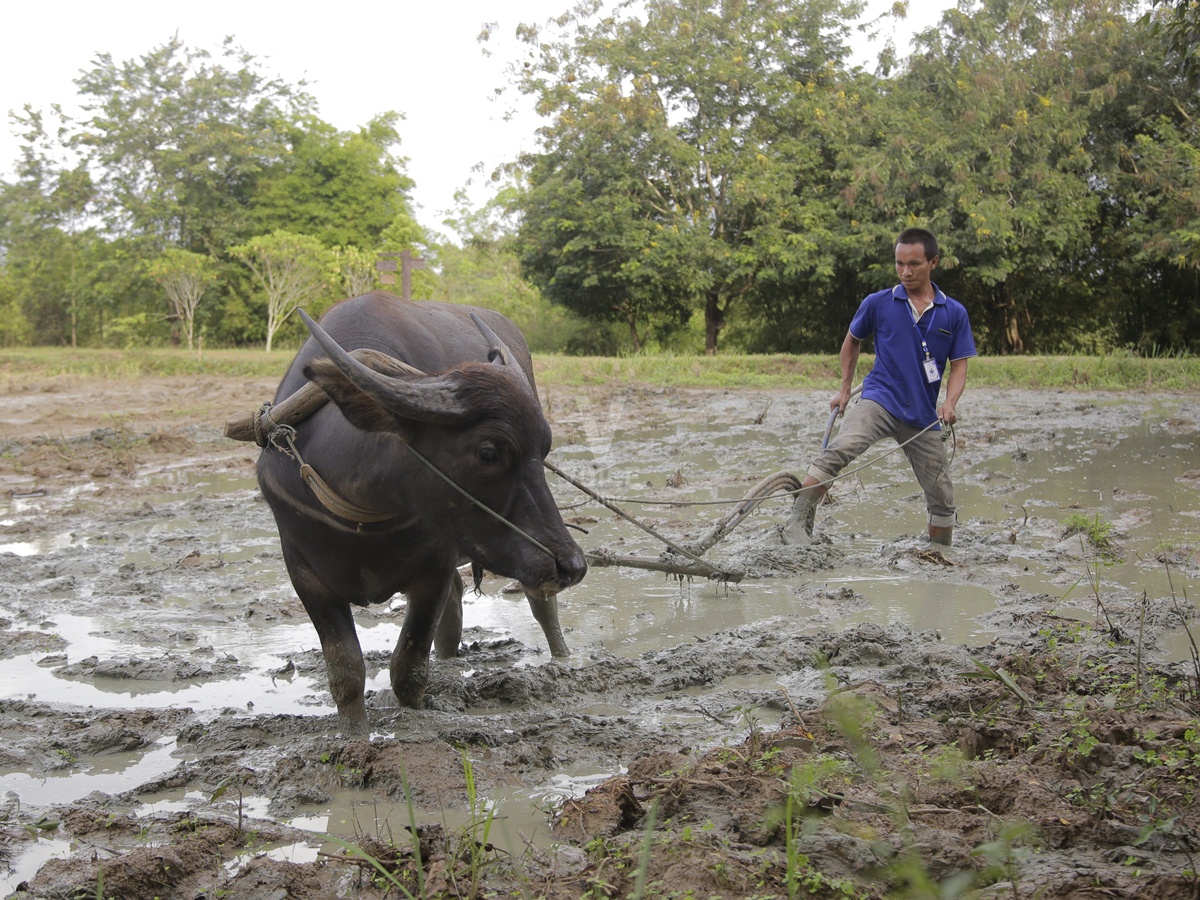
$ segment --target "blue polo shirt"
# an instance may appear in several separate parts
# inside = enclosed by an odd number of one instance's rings
[[[972,357],[977,353],[967,311],[961,303],[946,295],[934,284],[935,301],[923,314],[919,322],[914,322],[907,292],[901,284],[893,288],[871,294],[863,300],[849,327],[850,333],[859,341],[874,337],[875,365],[864,381],[862,397],[879,403],[900,421],[918,428],[924,428],[937,420],[937,400],[946,374],[948,361]],[[926,343],[942,377],[932,384],[927,381],[922,363],[925,357],[922,340]]]

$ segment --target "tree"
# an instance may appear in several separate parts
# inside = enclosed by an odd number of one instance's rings
[[[219,62],[212,62],[209,52],[188,48],[175,36],[140,59],[116,63],[110,53],[97,56],[95,66],[76,80],[87,115],[71,139],[72,146],[84,153],[97,182],[99,208],[113,234],[148,234],[161,246],[173,244],[195,252],[220,254],[227,246],[248,236],[248,210],[257,182],[264,170],[286,158],[288,128],[310,112],[315,102],[304,92],[263,74],[255,58],[226,39]]]
[[[167,295],[172,317],[178,319],[182,325],[189,350],[194,349],[194,331],[196,310],[206,290],[216,282],[217,271],[214,261],[211,257],[174,247],[165,250],[162,256],[150,263],[148,270],[150,275],[164,290]]]
[[[265,294],[267,310],[265,350],[270,353],[274,335],[296,308],[327,299],[329,288],[329,268],[328,251],[315,238],[279,230],[270,234],[256,237],[242,245],[231,248],[230,252],[250,269]],[[311,313],[316,315],[318,310],[314,308]]]
[[[648,128],[656,127],[643,116],[657,114],[643,103],[645,96],[626,98],[614,90],[604,92],[573,116],[559,123],[556,147],[533,161],[529,175],[531,191],[513,196],[523,213],[520,238],[521,269],[549,299],[593,321],[619,321],[626,326],[633,349],[642,349],[645,327],[669,328],[687,322],[697,290],[689,290],[681,273],[663,272],[666,242],[680,239],[679,222],[669,222],[669,233],[644,177],[638,146]]]
[[[522,202],[522,267],[549,296],[590,317],[624,318],[637,342],[636,323],[657,315],[670,319],[697,307],[704,313],[706,353],[716,353],[719,335],[736,303],[754,299],[759,275],[782,258],[820,253],[819,241],[795,240],[813,222],[827,228],[831,208],[809,182],[824,154],[819,133],[793,114],[835,97],[847,50],[845,37],[862,4],[843,0],[744,0],[740,2],[657,0],[619,3],[608,16],[597,0],[558,21],[565,36],[549,41],[535,28],[523,28],[532,52],[517,75],[522,90],[536,97],[539,111],[553,121],[541,131],[543,152],[526,158],[530,189]],[[829,266],[812,258],[793,265]]]
[[[333,248],[332,255],[336,270],[337,279],[346,297],[359,296],[375,289],[378,281],[376,271],[376,254],[351,246]]]
[[[1089,76],[1085,85],[1090,117],[1090,149],[1095,162],[1091,183],[1101,198],[1100,215],[1093,230],[1093,246],[1086,273],[1096,292],[1092,299],[1114,336],[1112,344],[1147,353],[1200,348],[1200,310],[1195,302],[1200,282],[1200,148],[1200,96],[1195,92],[1195,73],[1178,67],[1178,50],[1155,38],[1155,25],[1142,17],[1130,28],[1093,28],[1090,43],[1073,51],[1074,61]],[[1137,14],[1135,6],[1119,6],[1129,18]]]
[[[392,112],[375,117],[368,125],[354,132],[341,132],[311,115],[287,130],[288,154],[263,174],[253,195],[253,220],[256,230],[266,232],[280,228],[316,237],[328,246],[377,247],[381,234],[399,213],[411,213],[407,196],[414,183],[402,170],[406,160],[393,156],[390,149],[400,143],[396,126],[401,117]]]
[[[341,133],[315,116],[315,101],[302,88],[265,75],[258,61],[228,39],[215,55],[185,46],[177,37],[141,56],[121,63],[103,53],[76,79],[84,114],[72,122],[56,107],[48,114],[28,109],[21,119],[26,139],[17,183],[0,185],[0,257],[8,297],[22,313],[21,333],[48,343],[102,343],[115,322],[123,341],[165,340],[168,330],[161,312],[161,287],[149,274],[169,247],[214,259],[221,277],[190,326],[193,336],[203,320],[216,340],[242,342],[261,338],[259,316],[245,305],[247,272],[229,265],[230,247],[278,230],[310,235],[325,244],[376,249],[390,225],[410,212],[407,194],[412,185],[397,154],[399,115],[386,112],[359,129]]]
[[[22,345],[28,342],[32,331],[30,324],[21,307],[19,291],[13,283],[9,270],[0,268],[0,346],[9,347]]]
[[[1110,214],[1105,221],[1110,228],[1104,235],[1105,262],[1104,282],[1125,301],[1113,306],[1114,326],[1124,343],[1145,354],[1177,349],[1195,352],[1200,346],[1200,309],[1195,301],[1200,289],[1200,127],[1195,119],[1178,123],[1165,116],[1145,124],[1145,129],[1124,146],[1122,164],[1113,179],[1122,203],[1119,214]]]
[[[1161,40],[1169,56],[1168,62],[1193,86],[1200,80],[1200,5],[1192,0],[1151,0],[1152,10],[1146,12],[1140,24],[1151,26],[1151,34]]]
[[[94,187],[88,172],[66,156],[47,133],[43,115],[27,106],[23,115],[13,117],[24,130],[22,152],[17,168],[18,182],[4,187],[0,202],[0,221],[4,227],[0,241],[11,288],[20,295],[25,319],[37,332],[52,333],[54,341],[78,347],[81,315],[87,305],[90,268],[85,259],[92,254],[99,237],[88,223],[89,205],[94,196]]]

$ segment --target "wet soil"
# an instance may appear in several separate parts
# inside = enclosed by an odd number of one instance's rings
[[[1173,571],[1171,592],[1079,588],[1077,607],[1015,585],[1029,559],[1065,574],[1096,572],[1148,523],[1136,497],[1104,547],[1061,531],[1061,514],[1014,507],[1006,517],[963,522],[949,551],[900,533],[865,548],[832,526],[806,547],[779,543],[780,508],[750,520],[722,549],[754,578],[783,580],[820,621],[782,613],[624,653],[578,627],[567,633],[575,652],[565,661],[483,625],[468,627],[460,659],[435,661],[427,710],[395,709],[383,672],[403,600],[357,614],[370,665],[370,736],[343,733],[330,704],[315,636],[288,585],[267,510],[252,485],[256,447],[223,439],[222,423],[272,396],[273,383],[232,378],[119,380],[7,380],[0,399],[0,883],[15,898],[108,898],[547,897],[1199,897],[1200,660],[1167,660],[1160,648],[1195,624],[1196,544],[1176,540],[1144,562]],[[753,424],[825,420],[824,393],[776,391],[679,391],[637,387],[543,390],[561,456],[582,466],[586,444],[594,478],[632,458],[679,483],[687,476],[668,443],[650,439],[615,462],[601,445],[611,430],[706,418]],[[1190,454],[1197,446],[1198,400],[972,389],[956,453],[983,456],[1004,434],[1005,456],[1046,438],[1046,424],[1114,435],[1140,421],[1149,402],[1163,406],[1157,426]],[[991,640],[973,646],[887,619],[860,621],[869,604],[858,590],[821,581],[825,571],[869,561],[936,587],[953,617],[955,592],[984,588],[996,601],[985,617]],[[701,450],[722,460],[711,487],[732,497],[765,472],[754,440],[715,441]],[[1173,510],[1196,519],[1200,455],[1174,478]],[[630,571],[629,580],[689,597],[732,589]],[[710,520],[661,510],[646,519],[671,534],[695,538]],[[597,525],[606,510],[579,506],[567,515]],[[622,538],[636,553],[658,552],[642,536]],[[486,593],[500,598],[504,582],[489,578]],[[572,603],[586,604],[586,579]]]

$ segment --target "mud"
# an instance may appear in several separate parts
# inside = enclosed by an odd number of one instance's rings
[[[370,737],[342,734],[331,704],[315,635],[287,581],[269,513],[252,483],[256,448],[221,438],[225,418],[257,407],[274,385],[238,379],[7,380],[0,403],[0,890],[15,897],[232,898],[435,896],[838,896],[1197,897],[1200,836],[1194,793],[1200,770],[1197,664],[1192,657],[1200,509],[1200,402],[1191,397],[968,390],[953,441],[961,520],[952,550],[926,544],[920,499],[898,452],[836,487],[808,547],[783,546],[777,535],[788,504],[770,501],[710,554],[747,572],[738,585],[675,580],[648,571],[597,568],[562,600],[572,657],[552,660],[521,598],[492,576],[467,604],[462,656],[434,662],[427,710],[395,709],[385,675],[404,600],[356,614],[369,668]],[[802,469],[826,422],[824,392],[685,391],[638,387],[543,390],[559,465],[674,539],[693,540],[766,473]],[[562,483],[554,488],[586,547],[656,558],[663,547]],[[1111,526],[1103,547],[1063,528],[1072,513]],[[650,507],[645,498],[712,505]]]

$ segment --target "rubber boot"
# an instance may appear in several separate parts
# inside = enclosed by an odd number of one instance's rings
[[[928,534],[930,543],[948,547],[952,546],[953,525],[944,527],[928,525]]]
[[[828,491],[828,486],[819,483],[818,479],[808,475],[803,482],[801,491],[796,495],[793,507],[788,520],[781,529],[781,537],[784,544],[789,545],[807,544],[813,535],[816,510],[820,502]]]

